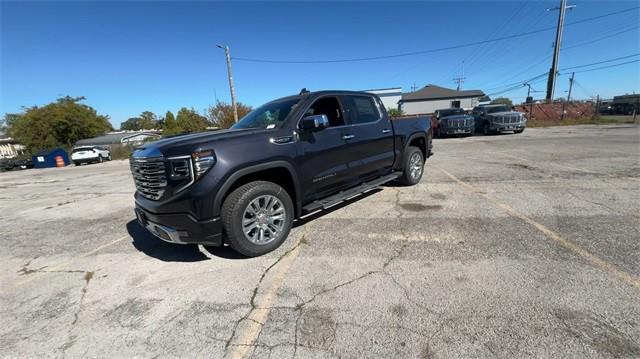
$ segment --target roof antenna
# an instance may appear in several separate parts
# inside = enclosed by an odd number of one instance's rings
[[[299,94],[300,95],[305,95],[310,93],[310,91],[305,88],[302,88]]]

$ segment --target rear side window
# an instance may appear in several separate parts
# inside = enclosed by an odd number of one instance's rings
[[[374,102],[372,97],[366,96],[349,96],[351,103],[352,112],[351,117],[351,124],[357,124],[377,121],[381,117]]]

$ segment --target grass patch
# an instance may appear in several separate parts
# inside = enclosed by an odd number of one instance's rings
[[[562,126],[566,126],[588,124],[595,125],[618,124],[629,124],[634,123],[633,116],[621,116],[606,115],[602,116],[596,117],[591,117],[572,119],[568,119],[553,121],[536,121],[535,119],[527,122],[527,127],[543,127]],[[640,120],[640,116],[638,116],[636,121]]]

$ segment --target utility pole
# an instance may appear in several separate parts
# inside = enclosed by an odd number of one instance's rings
[[[572,75],[570,79],[569,78],[570,83],[568,93],[567,98],[563,103],[561,116],[561,120],[565,119],[564,118],[565,112],[565,108],[566,104],[570,101],[572,88],[574,81],[575,72],[572,72]]]
[[[571,9],[575,7],[575,5],[566,6],[566,0],[561,0],[559,8],[547,9],[547,11],[559,9],[559,13],[556,36],[554,46],[554,51],[551,68],[549,74],[547,86],[546,99],[547,102],[551,102],[553,99],[555,88],[556,73],[557,73],[560,50],[562,40],[562,36],[564,24],[565,16],[566,9]]]
[[[416,88],[415,82],[413,82],[413,84],[411,88],[412,88],[412,92],[415,92]]]
[[[528,87],[527,98],[528,101],[531,93],[543,92],[541,91],[532,90],[532,88],[530,84],[528,83],[523,83],[525,84],[523,85]],[[533,116],[533,99],[532,97],[529,103],[529,120],[531,120]]]
[[[230,52],[229,47],[218,44],[217,47],[225,50],[227,67],[229,85],[230,87],[230,92],[232,104],[234,115],[234,119],[237,124],[238,120],[238,116],[236,100],[233,80],[231,62]]]

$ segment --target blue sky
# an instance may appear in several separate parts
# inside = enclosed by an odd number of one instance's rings
[[[123,121],[148,109],[162,115],[168,110],[176,111],[181,107],[193,107],[201,111],[218,99],[229,101],[224,53],[215,44],[228,44],[234,57],[286,60],[346,59],[394,54],[451,46],[555,26],[558,14],[545,9],[557,6],[559,1],[533,1],[467,2],[446,2],[255,3],[239,2],[1,2],[1,93],[0,113],[19,111],[22,106],[43,105],[65,95],[88,97],[86,103],[109,117],[116,128]],[[363,89],[401,86],[407,92],[430,83],[455,88],[452,78],[462,75],[464,60],[465,89],[480,89],[488,93],[503,91],[508,85],[540,74],[549,70],[554,31],[547,31],[519,38],[452,50],[376,61],[318,64],[277,64],[234,61],[233,66],[238,101],[255,106],[274,98],[296,93],[303,87],[310,89]],[[640,12],[636,10],[566,27],[560,62],[562,68],[640,53],[639,25]],[[640,67],[638,62],[624,66],[576,74],[576,86],[572,97],[585,98],[599,94],[606,97],[640,90]],[[576,9],[567,12],[567,23],[637,6],[638,1],[575,1]],[[527,92],[524,87],[503,94],[521,102]],[[567,75],[560,77],[556,96],[563,96],[568,87]],[[545,90],[543,81],[534,84],[534,90]]]

